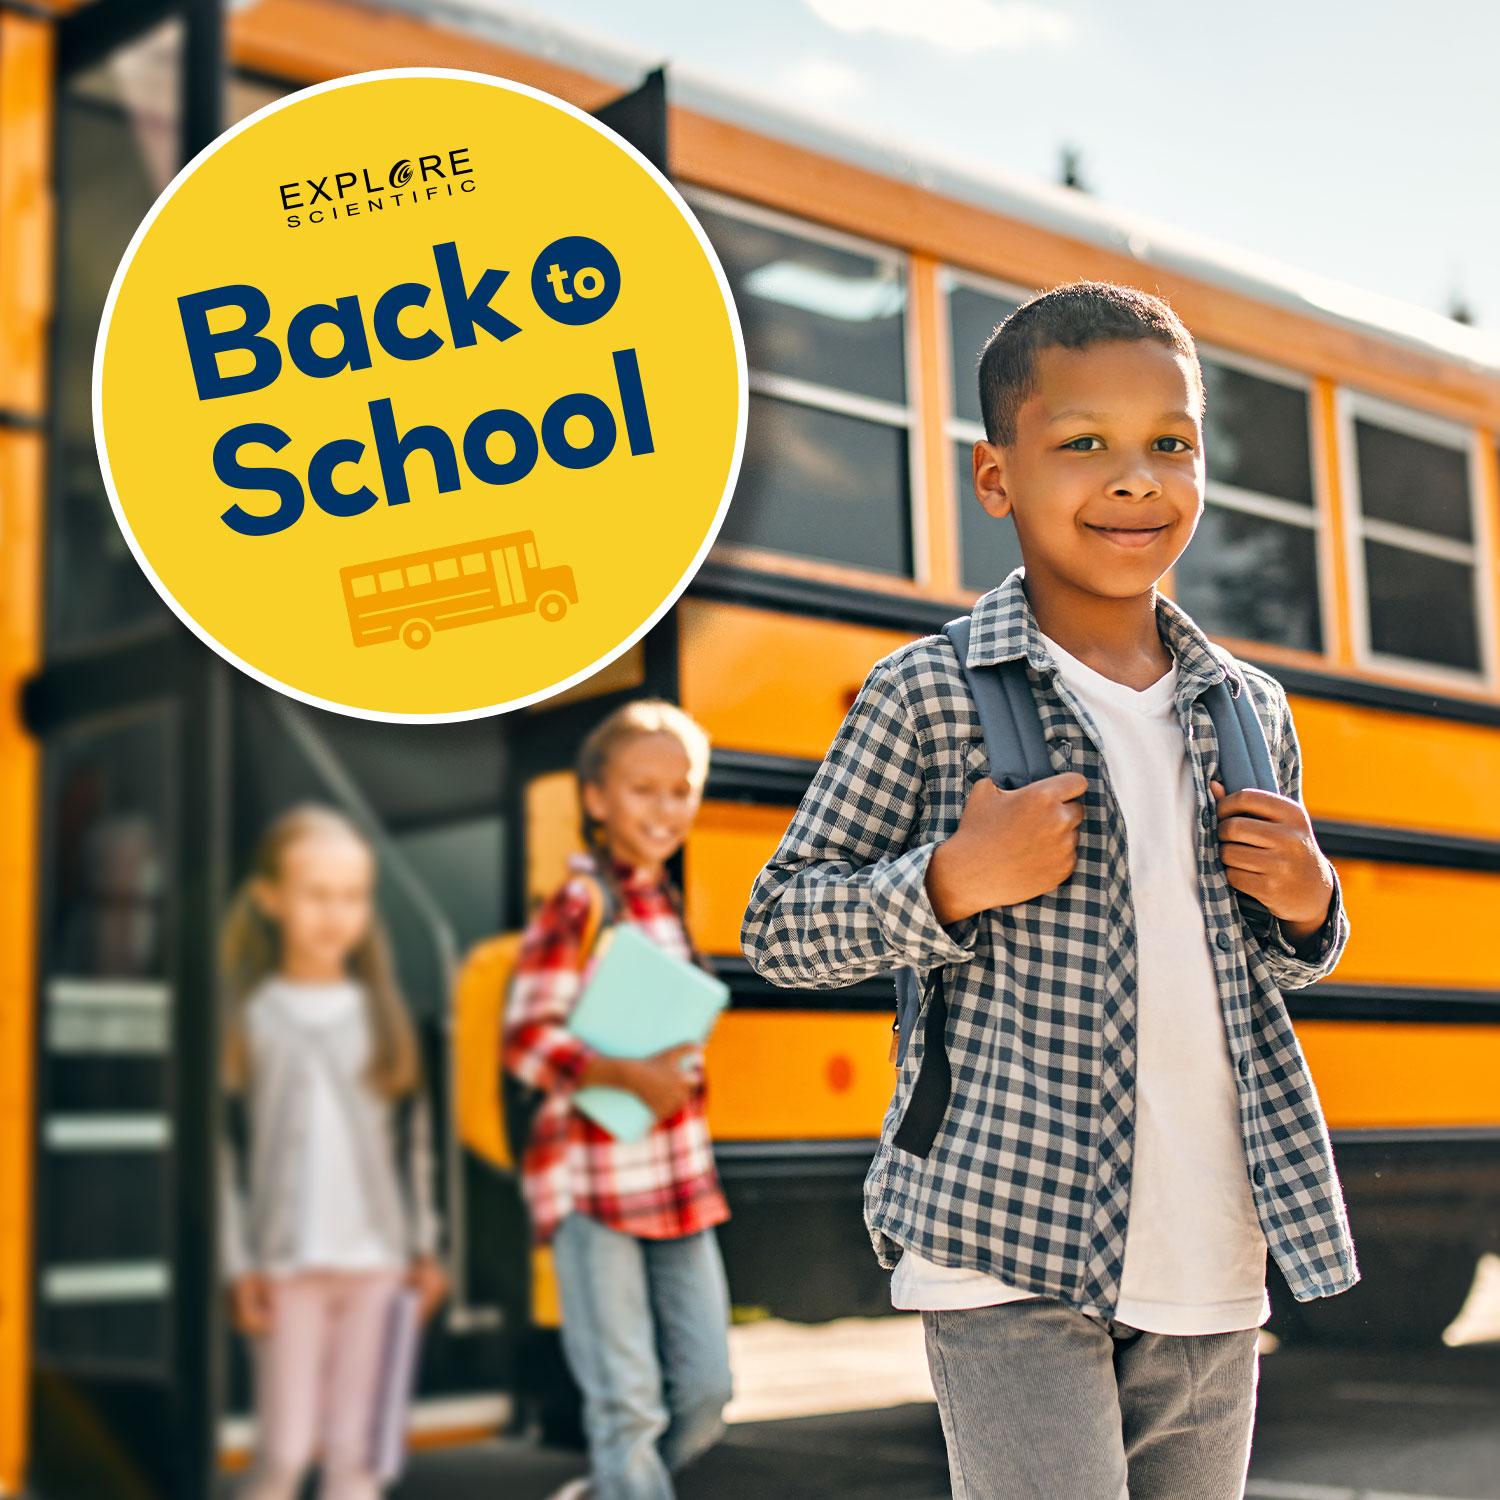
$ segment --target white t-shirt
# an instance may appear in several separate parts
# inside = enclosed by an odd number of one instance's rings
[[[309,1085],[299,1204],[296,1252],[289,1260],[270,1268],[274,1275],[306,1269],[361,1271],[393,1265],[390,1249],[383,1244],[369,1212],[349,1117],[336,1092],[328,1070],[312,1045],[308,1050]],[[277,1006],[297,1025],[310,1031],[346,1025],[357,1011],[363,1017],[365,1006],[363,990],[354,982],[306,983],[276,978],[266,985],[262,999]]]
[[[1204,917],[1198,898],[1196,793],[1182,729],[1175,707],[1176,667],[1139,692],[1099,674],[1043,637],[1063,681],[1087,711],[1097,730],[1111,785],[1124,818],[1137,938],[1137,1060],[1132,1188],[1117,1322],[1146,1331],[1174,1335],[1219,1333],[1257,1326],[1270,1314],[1265,1288],[1266,1245],[1249,1184],[1239,1122],[1238,1090],[1227,1045]],[[978,1271],[938,1266],[906,1250],[893,1273],[892,1304],[903,1309],[940,1310],[993,1305],[1032,1295]]]

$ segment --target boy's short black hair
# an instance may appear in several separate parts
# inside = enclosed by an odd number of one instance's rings
[[[1139,289],[1112,283],[1084,281],[1067,284],[1037,295],[1018,308],[993,331],[982,352],[978,369],[979,397],[988,441],[1004,446],[1014,444],[1018,409],[1036,390],[1036,356],[1041,350],[1058,346],[1075,349],[1110,340],[1154,340],[1183,355],[1191,364],[1202,393],[1202,373],[1194,341],[1184,324],[1164,301]]]

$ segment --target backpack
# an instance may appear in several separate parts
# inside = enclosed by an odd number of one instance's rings
[[[514,930],[479,943],[467,955],[455,979],[450,1040],[456,1134],[465,1147],[500,1170],[517,1169],[541,1094],[507,1075],[503,1066],[503,1039],[510,986],[525,934]],[[613,900],[603,884],[592,876],[584,876],[590,901],[580,949],[586,959],[593,951],[603,930],[614,922]]]
[[[977,711],[994,782],[1005,791],[1054,775],[1024,658],[973,668],[967,665],[971,619],[966,615],[942,627],[957,656]],[[928,1156],[952,1093],[946,1043],[947,1010],[940,971],[934,971],[926,1001],[923,1062],[893,1143],[919,1157]],[[1222,679],[1201,695],[1215,728],[1219,749],[1219,779],[1228,793],[1250,788],[1280,791],[1262,729],[1248,691],[1234,696]],[[924,981],[916,969],[896,969],[896,1062],[902,1063],[924,1006]],[[1241,911],[1265,911],[1260,902],[1238,893]]]

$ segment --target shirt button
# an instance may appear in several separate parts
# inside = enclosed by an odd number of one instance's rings
[[[1263,1164],[1256,1164],[1253,1171],[1253,1179],[1256,1186],[1261,1188],[1265,1184],[1267,1175],[1266,1170]]]
[[[1204,827],[1210,829],[1214,826],[1216,819],[1216,815],[1214,810],[1208,807],[1203,807],[1201,815],[1201,819]]]
[[[1238,1070],[1241,1077],[1248,1077],[1250,1072],[1251,1064],[1249,1055],[1246,1053],[1240,1055],[1238,1062]]]
[[[1232,945],[1232,940],[1226,932],[1220,931],[1216,936],[1216,945],[1223,951],[1228,952]]]

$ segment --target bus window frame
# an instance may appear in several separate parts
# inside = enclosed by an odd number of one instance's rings
[[[1410,682],[1443,685],[1472,693],[1477,689],[1493,695],[1497,687],[1493,561],[1495,540],[1491,529],[1482,453],[1483,431],[1475,426],[1345,385],[1335,392],[1339,477],[1344,500],[1345,547],[1351,616],[1350,629],[1355,664],[1363,670]],[[1364,546],[1366,539],[1468,566],[1475,579],[1475,633],[1480,666],[1476,672],[1375,651],[1372,646]],[[1473,539],[1465,543],[1364,515],[1360,488],[1356,424],[1357,419],[1465,454]]]
[[[955,576],[962,596],[972,601],[981,595],[963,585],[963,553],[960,509],[965,499],[957,484],[951,450],[958,443],[972,444],[987,438],[983,424],[957,415],[954,384],[950,294],[956,285],[1021,304],[1036,295],[1036,288],[1030,289],[947,264],[940,264],[936,280],[939,304],[937,322],[939,344],[938,353],[940,388],[936,398],[941,401],[943,437],[948,449],[943,468],[947,486],[947,501],[952,519]]]
[[[1339,625],[1336,615],[1335,539],[1327,476],[1318,461],[1317,444],[1316,380],[1310,373],[1281,366],[1210,343],[1197,342],[1199,357],[1262,380],[1302,391],[1307,403],[1308,458],[1313,504],[1307,507],[1277,496],[1207,478],[1204,500],[1219,507],[1301,527],[1313,531],[1320,602],[1318,614],[1322,647],[1318,652],[1235,636],[1257,649],[1262,647],[1324,664],[1334,658],[1329,644],[1337,638]]]
[[[756,565],[772,572],[776,559],[838,570],[851,578],[887,591],[892,583],[930,590],[932,567],[927,554],[925,520],[927,502],[921,437],[924,394],[913,307],[915,279],[910,248],[888,242],[866,239],[765,205],[698,185],[683,183],[678,186],[688,205],[892,265],[900,272],[905,295],[902,311],[902,354],[906,394],[905,405],[771,372],[748,368],[749,393],[905,430],[907,453],[907,518],[911,574],[889,573],[834,559],[818,558],[753,544],[726,544],[736,554],[754,554]]]

